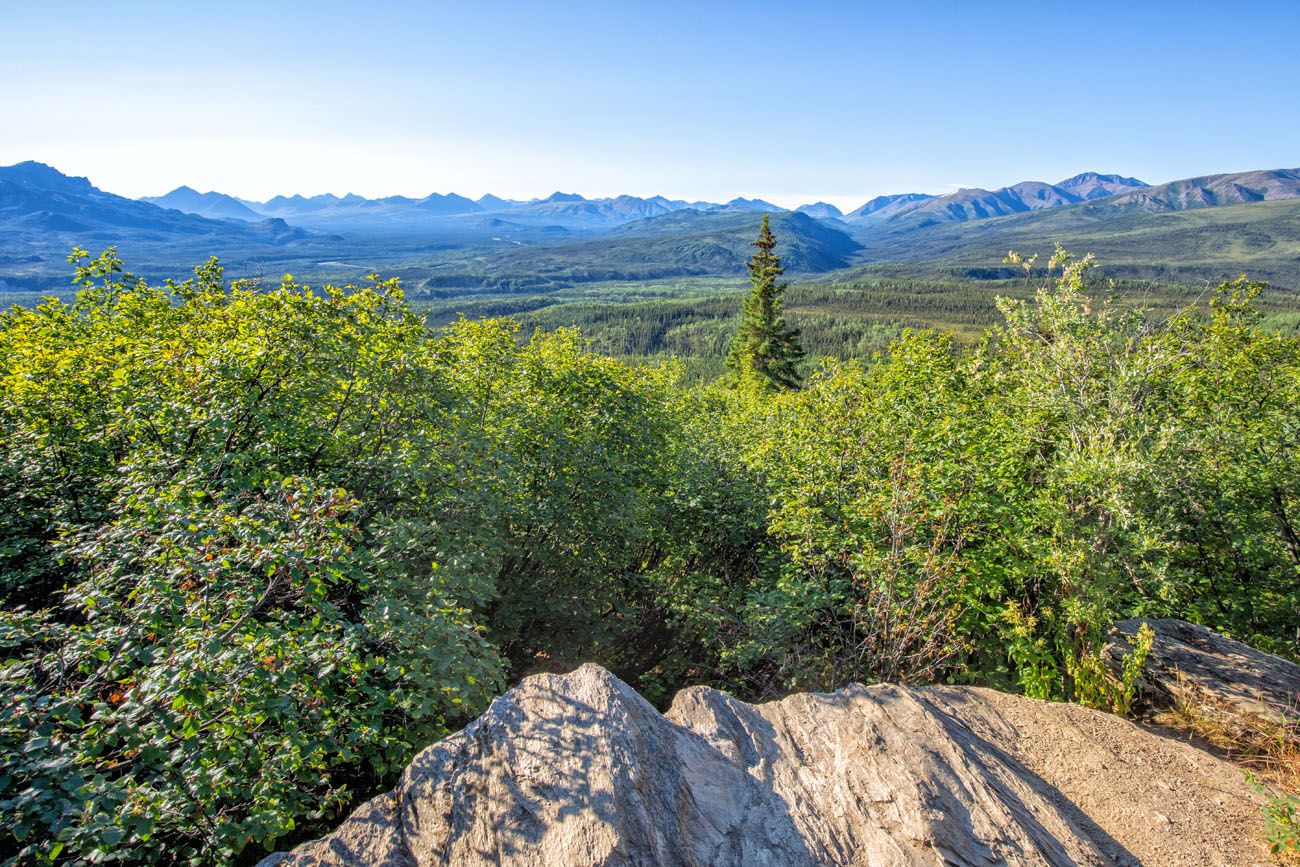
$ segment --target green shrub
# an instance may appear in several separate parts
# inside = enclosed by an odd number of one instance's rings
[[[681,435],[696,420],[675,369],[637,369],[589,352],[577,332],[562,330],[520,341],[517,326],[501,320],[459,321],[440,333],[426,330],[393,283],[312,291],[288,279],[271,290],[226,281],[213,261],[184,283],[149,286],[125,273],[111,253],[96,259],[78,254],[79,298],[0,315],[0,587],[7,609],[0,617],[0,804],[6,815],[0,854],[210,864],[317,827],[390,779],[418,749],[478,712],[511,675],[596,658],[654,691],[674,686],[706,642],[691,587],[714,587],[714,564],[741,545],[718,518],[736,502],[712,452]]]
[[[1260,287],[1241,281],[1221,286],[1208,309],[1193,307],[1154,323],[1139,311],[1092,299],[1086,292],[1089,262],[1057,253],[1060,279],[1031,300],[1003,302],[1004,321],[976,345],[957,351],[947,337],[908,332],[868,365],[831,363],[813,374],[803,392],[735,404],[737,434],[724,444],[761,479],[769,499],[768,529],[777,557],[758,584],[730,652],[737,666],[764,673],[762,690],[838,685],[855,678],[943,678],[1000,684],[1013,677],[1029,695],[1124,708],[1128,687],[1113,685],[1100,662],[1102,636],[1114,620],[1139,615],[1183,617],[1293,656],[1300,599],[1300,536],[1294,524],[1300,396],[1300,341],[1263,330],[1250,304]]]
[[[80,266],[84,290],[73,305],[53,302],[0,317],[0,428],[4,435],[4,575],[0,804],[6,817],[3,847],[24,860],[59,849],[65,857],[207,863],[229,859],[250,844],[270,846],[299,822],[333,815],[356,796],[350,786],[390,774],[418,748],[482,706],[498,689],[502,666],[471,607],[489,596],[490,584],[466,571],[433,568],[460,528],[448,525],[440,493],[454,488],[459,473],[434,456],[462,446],[428,333],[406,312],[393,286],[316,294],[288,281],[272,292],[225,286],[215,265],[204,266],[193,281],[154,289],[121,274],[108,255]]]

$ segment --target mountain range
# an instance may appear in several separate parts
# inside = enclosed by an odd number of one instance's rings
[[[990,191],[982,188],[967,188],[944,196],[934,197],[912,194],[875,199],[850,214],[848,220],[866,219],[876,223],[886,220],[906,221],[908,227],[918,227],[940,222],[977,220],[1026,212],[1064,207],[1099,198],[1147,188],[1149,184],[1133,178],[1087,172],[1053,184],[1036,181],[1027,181]]]
[[[528,201],[508,200],[489,194],[475,200],[456,194],[432,194],[420,199],[398,196],[370,199],[356,195],[278,196],[264,202],[243,200],[217,192],[199,194],[185,185],[164,195],[141,199],[163,207],[212,218],[254,220],[275,217],[311,229],[365,231],[423,231],[433,228],[448,228],[447,223],[464,222],[464,218],[497,217],[520,226],[556,225],[583,230],[596,230],[686,209],[708,212],[778,212],[785,210],[766,201],[737,198],[725,203],[690,202],[658,196],[646,198],[628,195],[590,199],[575,193],[556,192],[547,197]]]
[[[1269,171],[1249,171],[1240,173],[1211,175],[1172,182],[1153,187],[1147,186],[1104,200],[1091,213],[1104,213],[1108,211],[1140,211],[1154,213],[1257,202],[1293,199],[1300,195],[1300,169],[1282,169]]]
[[[213,219],[230,219],[251,222],[256,222],[266,218],[234,197],[215,192],[200,193],[187,186],[181,186],[165,196],[159,197],[142,197],[140,201],[183,212]]]
[[[927,218],[937,199],[876,227],[870,241],[884,258],[913,259],[907,251],[923,251],[926,257],[934,255],[936,247],[948,247],[957,242],[981,248],[1004,242],[992,238],[1027,239],[1037,236],[1062,238],[1083,231],[1114,231],[1134,226],[1157,227],[1163,224],[1144,218],[1181,212],[1267,202],[1300,201],[1300,168],[1202,176],[1153,186],[1129,184],[1130,178],[1111,185],[1119,192],[1094,194],[1080,201],[1040,205],[1009,214],[991,214],[985,219],[973,219],[968,227],[942,226],[943,220]],[[948,215],[960,209],[955,203],[944,210]],[[1007,188],[990,194],[997,198],[1014,188]],[[1013,189],[1021,193],[1032,185],[1022,184]],[[947,222],[965,222],[961,217],[954,217]],[[1058,189],[1070,189],[1065,181]]]
[[[216,192],[198,193],[185,185],[162,196],[142,199],[153,204],[211,218],[249,220],[268,217],[280,218],[302,227],[335,231],[423,231],[450,218],[497,216],[519,226],[557,225],[572,229],[589,230],[612,227],[686,209],[709,213],[744,212],[782,212],[783,208],[759,199],[736,198],[724,203],[675,201],[659,195],[646,198],[629,195],[591,199],[575,193],[556,192],[545,198],[517,202],[488,194],[475,201],[456,194],[434,194],[418,199],[399,196],[371,199],[355,195],[279,196],[264,202],[241,200]],[[908,216],[917,226],[948,220],[970,220],[1063,206],[1148,187],[1138,179],[1087,172],[1054,184],[1030,181],[994,190],[964,189],[945,196],[909,193],[877,197],[846,214],[824,202],[802,205],[794,210],[818,219],[865,225]]]
[[[524,202],[488,195],[475,200],[454,193],[369,199],[356,195],[280,196],[261,203],[183,186],[163,196],[134,200],[109,193],[38,162],[0,168],[0,280],[34,286],[66,272],[65,254],[75,244],[92,248],[118,244],[130,263],[171,272],[175,263],[199,261],[212,253],[252,269],[287,268],[336,280],[342,267],[366,271],[398,262],[443,286],[527,286],[682,275],[741,274],[759,213],[775,215],[787,267],[793,272],[819,273],[865,262],[931,262],[978,269],[999,264],[1007,249],[1049,249],[1056,242],[1152,263],[1174,248],[1215,268],[1246,266],[1273,275],[1300,274],[1300,259],[1287,258],[1300,246],[1300,169],[1284,169],[1203,176],[1151,186],[1133,177],[1087,172],[1054,183],[1028,181],[996,189],[965,188],[944,196],[908,193],[877,197],[846,213],[822,201],[787,211],[760,199],[736,198],[722,204],[626,195],[591,199],[570,191]],[[1174,218],[1204,210],[1209,217]]]
[[[862,261],[904,263],[940,263],[952,273],[995,275],[1006,271],[998,266],[1004,251],[1049,252],[1056,243],[1076,253],[1093,252],[1108,275],[1203,284],[1244,275],[1272,282],[1278,289],[1300,289],[1300,170],[1287,169],[1204,176],[1092,199],[1068,206],[979,220],[909,224],[904,220],[881,224],[872,233],[856,235],[863,245]]]

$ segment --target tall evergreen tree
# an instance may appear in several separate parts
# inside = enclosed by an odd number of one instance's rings
[[[783,314],[783,298],[786,285],[777,281],[783,271],[780,257],[773,252],[777,242],[770,228],[769,217],[764,214],[759,236],[753,244],[757,249],[748,266],[753,289],[742,306],[740,327],[728,352],[727,366],[740,382],[756,381],[761,388],[773,390],[798,388],[802,382],[797,367],[804,354],[799,338],[800,331],[788,325]]]

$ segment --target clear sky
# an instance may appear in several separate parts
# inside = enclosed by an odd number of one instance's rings
[[[160,194],[180,184],[259,199],[280,193],[426,194],[432,191],[528,198],[560,190],[594,196],[624,193],[713,200],[757,196],[788,206],[820,199],[850,208],[877,194],[910,191],[944,193],[962,186],[995,187],[1027,179],[1055,181],[1084,170],[1117,172],[1156,182],[1208,173],[1300,165],[1300,1],[1285,2],[900,2],[512,2],[360,2],[27,2],[4,0],[0,30],[0,166],[32,158],[126,196]]]

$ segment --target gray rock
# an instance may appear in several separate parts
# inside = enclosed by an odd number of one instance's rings
[[[586,664],[570,674],[532,676],[497,700],[474,724],[419,753],[392,792],[369,801],[331,834],[278,857],[280,865],[615,865],[982,865],[1223,864],[1256,863],[1258,800],[1231,765],[1106,714],[970,688],[853,687],[830,694],[807,694],[753,706],[718,691],[697,687],[681,692],[665,717],[605,669]],[[1057,761],[1056,753],[1087,755],[1087,773],[1101,775],[1102,790],[1072,785],[1070,763]],[[1177,790],[1153,787],[1150,765],[1180,768]],[[1173,823],[1150,820],[1129,834],[1123,823],[1158,813],[1181,818]],[[1187,824],[1218,825],[1220,816],[1230,829],[1216,834],[1190,833]],[[1069,724],[1048,728],[1065,713]]]
[[[1073,818],[1104,851],[1110,864],[1138,863],[1152,867],[1252,865],[1269,863],[1263,844],[1261,797],[1249,788],[1239,767],[1185,742],[1157,734],[1123,718],[1077,705],[1035,700],[987,689],[968,687],[935,687],[924,690],[930,702],[965,725],[982,741],[1000,746],[1033,775],[1053,803]]]
[[[1154,631],[1154,639],[1140,682],[1143,700],[1150,706],[1160,708],[1172,706],[1178,686],[1189,684],[1237,712],[1275,719],[1281,715],[1295,717],[1300,716],[1300,666],[1220,635],[1205,627],[1174,619],[1141,619],[1124,620],[1113,627],[1104,651],[1111,667],[1116,671],[1130,651],[1140,626],[1146,622]]]
[[[813,863],[784,803],[698,736],[669,722],[628,686],[597,665],[585,665],[568,675],[534,675],[501,697],[474,724],[421,752],[404,772],[395,792],[365,804],[330,836],[297,848],[280,865],[432,865],[436,864],[627,865],[796,865]]]
[[[1045,787],[1003,750],[975,736],[966,726],[932,704],[928,691],[889,685],[866,687],[855,685],[831,694],[802,694],[754,707],[713,689],[694,688],[679,694],[667,716],[694,730],[788,804],[795,822],[818,864],[925,865],[1064,865],[1109,863],[1089,832],[1052,804]]]

